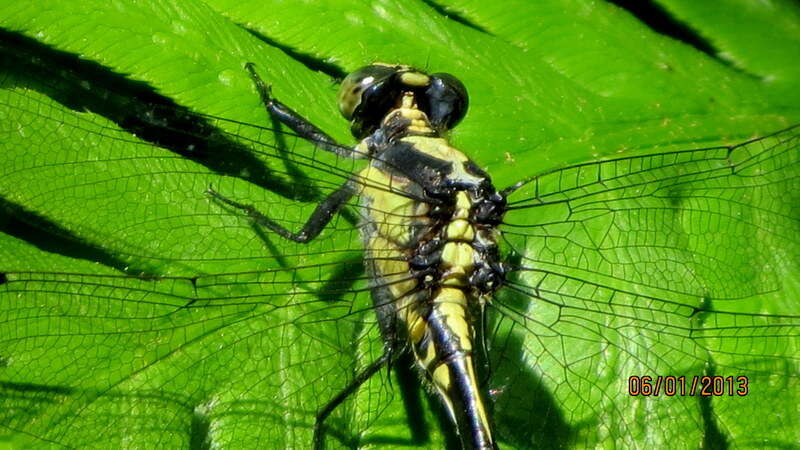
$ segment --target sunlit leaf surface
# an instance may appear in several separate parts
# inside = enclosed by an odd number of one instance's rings
[[[647,10],[601,2],[239,2],[0,2],[0,146],[0,442],[22,447],[308,448],[316,411],[383,351],[362,266],[356,201],[311,245],[293,244],[251,225],[246,218],[209,200],[207,186],[251,204],[290,227],[299,227],[319,200],[365,163],[337,158],[274,128],[242,66],[252,60],[278,97],[345,144],[351,144],[347,123],[336,114],[334,79],[371,61],[400,62],[456,75],[469,88],[471,111],[450,139],[490,172],[498,188],[525,182],[511,197],[503,229],[503,249],[515,270],[488,310],[486,390],[502,448],[791,446],[798,442],[800,175],[798,84],[796,57],[800,52],[800,9],[794,3],[652,2]],[[447,418],[404,361],[370,380],[330,418],[327,448],[371,446],[459,447]],[[748,376],[746,396],[629,396],[628,378],[635,376]]]

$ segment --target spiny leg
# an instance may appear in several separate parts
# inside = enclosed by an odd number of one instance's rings
[[[226,197],[209,187],[206,192],[218,201],[243,211],[257,224],[266,228],[287,239],[304,244],[315,238],[354,194],[352,178],[323,200],[317,207],[299,232],[294,233],[258,211],[253,206],[241,203]],[[310,122],[282,103],[271,96],[271,90],[255,71],[253,63],[247,63],[245,67],[249,73],[269,114],[292,129],[301,137],[310,141],[318,147],[341,156],[355,158],[357,156],[353,149],[341,146],[336,141]]]
[[[313,143],[323,150],[332,152],[340,156],[352,158],[359,158],[357,154],[352,148],[343,146],[338,143],[323,131],[283,103],[273,97],[271,93],[271,87],[264,82],[255,70],[253,63],[247,63],[245,66],[257,88],[262,102],[270,115],[278,120],[287,126],[299,136]]]
[[[256,224],[270,230],[287,239],[300,243],[307,243],[319,235],[332,218],[347,202],[354,194],[353,182],[349,180],[330,194],[316,207],[299,232],[294,233],[257,210],[251,205],[244,204],[228,198],[217,192],[210,187],[205,192],[218,201],[243,211]]]
[[[322,450],[323,440],[323,428],[324,422],[336,408],[340,405],[364,383],[368,380],[383,367],[391,362],[391,357],[392,353],[387,351],[383,355],[360,372],[355,377],[351,382],[322,408],[318,411],[315,422],[313,436],[313,446],[314,450]]]

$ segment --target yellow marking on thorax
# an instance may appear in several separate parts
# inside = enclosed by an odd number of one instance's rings
[[[398,249],[383,237],[378,235],[371,238],[367,244],[369,253],[369,257],[373,260],[376,267],[391,293],[394,299],[399,299],[405,296],[415,289],[417,284],[416,280],[410,276],[408,263],[405,260],[403,252]]]
[[[474,228],[468,219],[471,202],[467,193],[462,191],[456,194],[456,203],[452,220],[447,226],[445,235],[448,241],[442,249],[442,285],[453,287],[466,287],[468,283],[468,277],[474,268],[475,249],[471,246],[475,235]]]
[[[408,180],[396,177],[379,168],[368,166],[358,174],[364,182],[362,190],[359,194],[366,203],[370,221],[376,226],[376,232],[366,243],[366,249],[376,271],[380,283],[384,283],[394,302],[399,318],[403,321],[412,342],[418,342],[423,338],[428,326],[418,312],[417,304],[425,296],[423,292],[411,293],[418,287],[418,281],[410,275],[410,267],[406,260],[406,252],[410,245],[414,244],[412,230],[414,224],[425,224],[431,220],[427,217],[429,205],[394,192],[407,192]]]
[[[427,224],[431,221],[427,216],[430,208],[428,204],[400,194],[407,191],[411,181],[404,178],[395,177],[383,170],[369,165],[358,174],[364,181],[360,196],[368,201],[370,218],[376,225],[378,233],[400,247],[407,247],[414,244],[412,232],[412,228]]]
[[[471,242],[475,236],[473,227],[468,221],[471,204],[469,197],[466,192],[460,191],[456,195],[456,203],[452,221],[448,225],[446,231],[446,238],[450,240],[455,240]]]
[[[423,337],[427,329],[427,324],[419,313],[418,304],[424,299],[425,293],[421,291],[414,292],[419,282],[411,276],[409,264],[405,261],[405,252],[379,234],[377,234],[371,238],[367,244],[368,257],[372,260],[380,283],[384,283],[390,294],[400,320],[404,323],[411,342],[419,342]]]
[[[470,244],[462,242],[449,242],[443,246],[441,269],[442,269],[441,282],[443,286],[462,288],[468,287],[468,277],[474,268],[474,250]]]

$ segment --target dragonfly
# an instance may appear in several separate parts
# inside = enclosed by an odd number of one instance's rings
[[[5,166],[4,178],[52,170],[52,185],[43,185],[33,198],[63,193],[62,212],[45,215],[7,198],[4,244],[12,257],[1,266],[0,295],[4,310],[0,364],[6,405],[2,424],[30,442],[80,446],[144,438],[168,446],[231,443],[215,440],[217,429],[232,428],[236,446],[309,447],[319,412],[385,351],[371,301],[358,220],[363,205],[349,201],[312,242],[292,243],[248,221],[237,204],[208,197],[206,184],[180,194],[206,202],[206,210],[188,212],[167,197],[144,199],[138,220],[119,230],[89,230],[120,239],[113,252],[80,238],[82,201],[101,202],[120,214],[141,181],[176,183],[204,163],[215,192],[242,199],[287,229],[298,229],[318,203],[364,166],[277,126],[246,124],[144,101],[122,118],[109,114],[76,112],[69,101],[43,85],[37,90],[16,87],[2,92],[4,132],[23,134],[32,149],[41,142],[59,142],[59,161]],[[523,176],[505,189],[507,205],[498,240],[508,268],[503,287],[492,295],[479,328],[485,361],[479,375],[500,446],[516,448],[586,444],[617,434],[624,441],[668,442],[670,417],[695,416],[699,439],[722,440],[736,431],[728,425],[753,395],[774,395],[797,386],[798,318],[787,301],[796,288],[781,277],[797,264],[799,211],[790,199],[798,192],[798,128],[793,127],[730,145],[618,157]],[[359,384],[326,420],[327,446],[395,445],[398,428],[411,428],[406,445],[427,445],[414,411],[423,399],[405,362],[392,365],[393,374],[375,375]],[[688,394],[644,394],[654,380],[671,376]],[[103,172],[130,159],[146,159],[148,171],[107,177]],[[180,259],[165,259],[156,247],[143,245],[142,238],[179,246]],[[693,381],[712,380],[711,395],[691,391]],[[222,148],[241,159],[225,163],[212,156]],[[440,418],[448,415],[433,399],[429,401]],[[741,376],[753,390],[742,394]]]

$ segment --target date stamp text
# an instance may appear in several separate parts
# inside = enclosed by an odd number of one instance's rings
[[[628,381],[628,394],[632,396],[743,396],[749,395],[749,381],[747,376],[701,376],[697,375],[689,377],[685,376],[644,376],[629,376]]]

